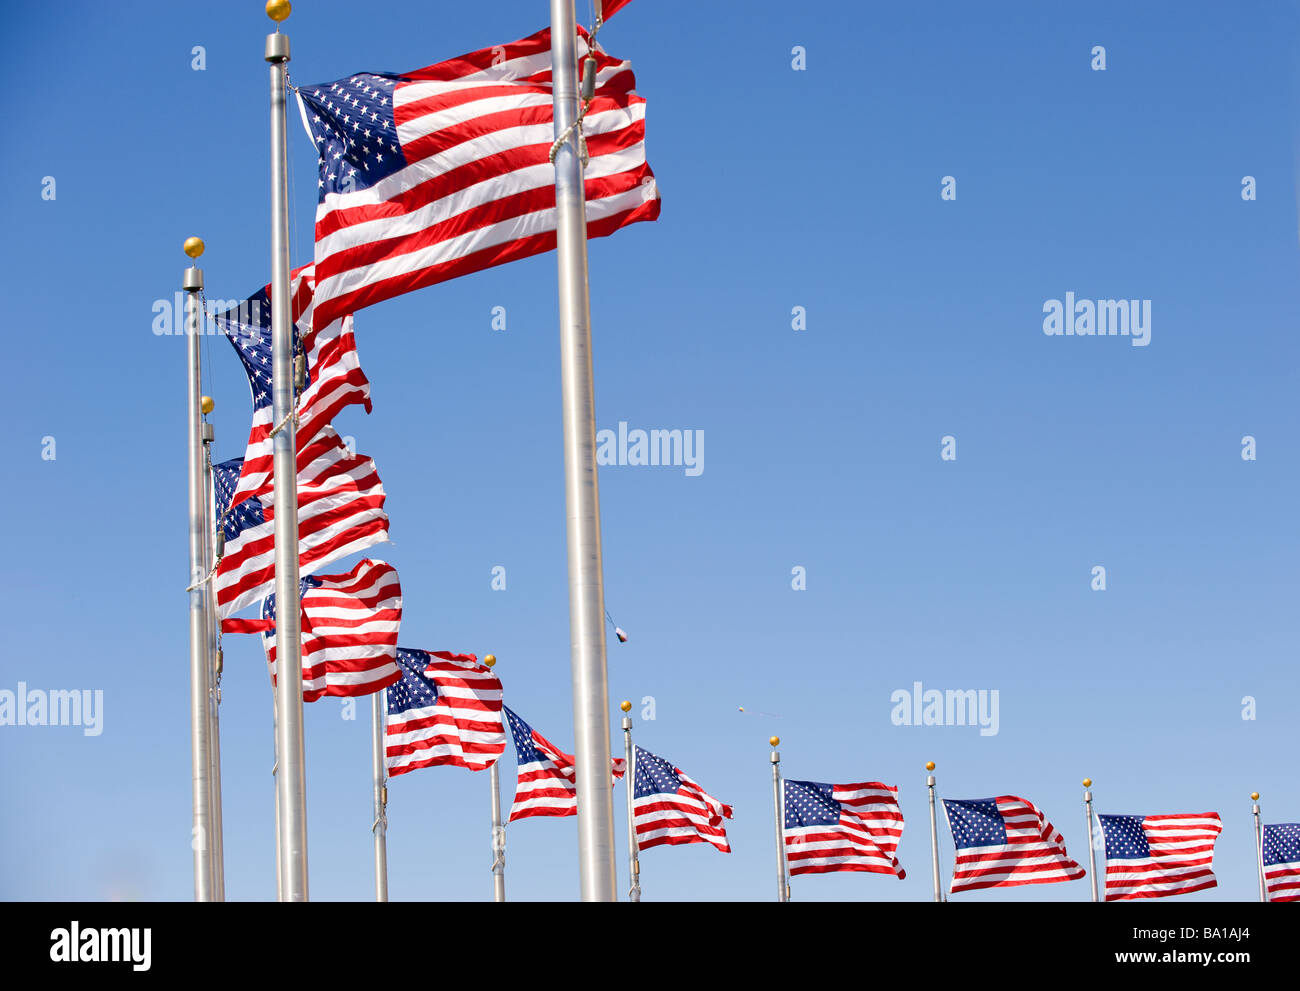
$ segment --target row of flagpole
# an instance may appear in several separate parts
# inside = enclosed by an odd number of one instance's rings
[[[586,242],[587,238],[573,0],[551,0],[557,247],[575,743],[576,783],[591,797],[577,810],[582,899],[616,900],[612,797],[597,784],[607,772],[610,754],[605,633]],[[185,273],[188,381],[187,432],[189,499],[191,721],[194,881],[196,901],[223,900],[218,723],[220,652],[217,647],[218,619],[212,582],[218,537],[211,490],[210,428],[202,419],[212,402],[201,395],[200,357],[202,270],[192,265]],[[264,57],[270,69],[272,392],[274,471],[275,601],[293,603],[299,595],[294,348],[290,306],[287,171],[287,68],[290,40],[278,27],[290,14],[289,0],[269,0],[265,10],[278,28],[266,38]],[[275,631],[278,676],[274,693],[277,898],[299,902],[308,899],[308,878],[300,614],[292,608],[279,609]],[[376,898],[387,899],[386,826],[383,744],[384,691],[372,700],[374,724]],[[497,900],[504,900],[504,831],[500,821],[498,772],[492,767],[494,871]],[[203,253],[202,241],[192,237],[185,245],[191,260]],[[601,24],[601,2],[596,1],[596,28]]]

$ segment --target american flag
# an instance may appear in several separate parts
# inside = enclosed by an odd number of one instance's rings
[[[532,816],[560,816],[577,815],[576,773],[573,756],[561,751],[509,709],[504,707],[517,753],[518,783],[508,822]],[[626,771],[626,759],[611,758],[611,768],[613,782],[623,777]]]
[[[1068,881],[1085,877],[1085,870],[1068,856],[1062,836],[1032,803],[1016,796],[1001,796],[979,800],[943,800],[956,851],[956,861],[950,893],[989,887]]]
[[[634,752],[634,821],[638,848],[643,849],[664,844],[672,845],[702,842],[710,843],[724,853],[731,853],[723,821],[732,817],[732,808],[709,795],[695,782],[672,764],[638,746]]]
[[[299,110],[320,156],[315,255],[317,320],[328,322],[382,300],[509,261],[549,251],[556,246],[555,171],[548,158],[554,134],[551,76],[550,33],[548,28],[522,40],[485,49],[409,73],[360,73],[334,82],[300,87]],[[583,124],[590,161],[584,171],[588,237],[604,236],[630,223],[658,218],[659,194],[645,155],[645,100],[637,95],[631,65],[597,51],[597,92]],[[588,54],[587,35],[580,27],[576,47],[579,60]]]
[[[784,780],[784,840],[790,875],[844,871],[858,871],[893,874],[902,880],[906,875],[895,855],[903,827],[903,818],[897,802],[897,789],[878,782],[839,784]]]
[[[340,558],[387,540],[389,521],[384,509],[385,494],[372,459],[351,453],[332,426],[325,426],[299,454],[305,465],[298,474],[299,565],[302,574],[310,574]],[[215,500],[224,538],[224,549],[215,579],[219,613],[224,618],[274,591],[274,504],[271,495],[247,499],[232,508],[230,502],[240,477],[243,459],[236,459],[213,466]]]
[[[304,449],[340,410],[351,404],[362,404],[368,413],[371,408],[369,383],[360,367],[350,314],[319,329],[313,329],[314,266],[308,264],[292,273],[291,282],[295,349],[300,340],[306,361],[306,383],[297,402],[299,417],[296,435],[300,471]],[[273,478],[272,397],[272,353],[270,289],[269,285],[239,305],[213,316],[240,358],[248,376],[254,409],[253,419],[239,483],[232,499],[233,506],[252,496],[269,495]]]
[[[395,568],[383,561],[363,559],[347,574],[310,576],[301,581],[301,649],[304,703],[314,701],[323,696],[365,696],[392,684],[401,677],[395,661],[402,610],[401,586]],[[272,625],[262,636],[273,682],[276,676],[275,595],[264,599],[262,617]]]
[[[1142,816],[1136,815],[1099,815],[1105,842],[1106,870],[1105,901],[1176,895],[1214,887],[1217,882],[1212,870],[1214,843],[1223,829],[1218,813]]]
[[[472,654],[458,654],[398,648],[396,658],[402,676],[387,691],[386,761],[390,776],[426,767],[451,764],[477,771],[491,767],[505,750],[506,740],[502,717],[502,687],[498,678]]]
[[[1294,823],[1262,825],[1262,861],[1269,901],[1300,901],[1300,824]]]

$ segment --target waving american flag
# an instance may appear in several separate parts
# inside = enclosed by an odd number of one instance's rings
[[[671,845],[708,842],[724,853],[731,853],[723,820],[732,818],[732,809],[705,792],[699,785],[670,763],[638,746],[634,752],[634,821],[638,848],[643,849],[664,844]]]
[[[897,802],[897,788],[874,782],[850,784],[830,784],[786,779],[784,783],[784,840],[790,875],[844,871],[858,871],[893,874],[902,880],[906,875],[895,855],[903,827],[903,818]]]
[[[1269,901],[1300,901],[1300,824],[1294,823],[1262,825],[1262,862]]]
[[[402,593],[396,569],[383,561],[363,559],[345,574],[310,576],[301,580],[301,654],[304,703],[326,696],[362,696],[372,694],[395,682],[400,676],[395,660],[402,609]],[[270,622],[262,637],[273,682],[276,676],[275,594],[263,601],[263,619]]]
[[[1085,877],[1085,870],[1068,856],[1062,836],[1032,803],[1016,796],[1000,796],[996,798],[973,800],[942,800],[956,847],[956,861],[950,893],[989,887],[1069,881]]]
[[[1223,829],[1218,813],[1176,815],[1098,815],[1105,840],[1106,872],[1105,897],[1106,901],[1171,896],[1214,887],[1218,884],[1212,868],[1215,841]]]
[[[451,765],[478,771],[492,766],[504,751],[506,743],[502,715],[502,688],[499,679],[472,654],[458,654],[398,648],[396,658],[402,677],[387,690],[386,762],[390,776],[425,767]]]
[[[316,319],[327,323],[376,302],[502,263],[552,250],[556,244],[555,170],[549,160],[554,134],[549,28],[516,42],[484,49],[408,73],[362,72],[337,81],[299,87],[299,110],[320,157],[316,227]],[[636,95],[631,65],[596,49],[596,91],[584,124],[589,161],[584,172],[588,237],[597,237],[659,215],[659,195],[645,153],[645,100]],[[580,28],[576,46],[579,60],[589,53],[586,33]]]
[[[517,755],[518,777],[516,792],[508,822],[531,816],[560,816],[577,815],[576,771],[573,756],[561,751],[508,708],[503,707],[509,723]],[[626,771],[626,759],[611,758],[612,784],[623,777]]]

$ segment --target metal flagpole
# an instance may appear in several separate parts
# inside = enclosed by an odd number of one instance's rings
[[[1092,778],[1084,778],[1082,782],[1085,789],[1084,795],[1086,819],[1086,835],[1088,840],[1089,854],[1089,873],[1091,884],[1091,900],[1095,903],[1099,901],[1098,877],[1096,871],[1096,865],[1095,848],[1093,840],[1093,818],[1091,785]]]
[[[305,901],[308,897],[307,838],[300,627],[296,463],[296,438],[293,349],[289,272],[286,129],[287,64],[290,58],[289,39],[278,31],[267,36],[264,57],[270,63],[271,205],[272,412],[274,443],[274,522],[278,720],[278,760],[277,791],[280,801],[279,845],[281,849],[282,901]],[[270,0],[266,7],[269,18],[279,23],[290,14],[289,0]]]
[[[388,902],[388,889],[386,835],[387,824],[386,815],[387,794],[385,757],[386,753],[385,731],[386,727],[386,688],[372,694],[372,761],[374,822],[372,826],[374,838],[375,892],[377,902]]]
[[[273,708],[273,762],[272,771],[274,796],[276,849],[276,894],[277,900],[282,900],[282,893],[283,889],[281,863],[282,859],[279,840],[281,825],[280,799],[278,781],[279,755],[279,732],[278,701],[274,684],[272,684],[271,689]]]
[[[784,823],[782,785],[780,770],[780,753],[775,749],[780,743],[780,737],[772,736],[769,740],[770,745],[774,748],[771,752],[770,759],[772,770],[777,877],[778,883],[778,902],[788,902],[790,893],[787,871],[787,864],[784,840]]]
[[[219,617],[215,597],[214,581],[209,578],[204,585],[208,622],[209,656],[212,661],[208,711],[209,718],[211,811],[213,898],[217,901],[225,901],[219,703],[223,659],[218,639]],[[208,541],[208,575],[213,577],[220,556],[216,527],[211,448],[214,438],[213,426],[204,420],[202,428],[204,450],[205,516],[205,530]],[[202,396],[201,410],[205,417],[215,408],[212,397]]]
[[[617,899],[612,799],[609,783],[610,751],[603,584],[598,487],[595,457],[595,425],[586,244],[585,195],[579,145],[574,1],[550,0],[554,126],[558,142],[554,149],[559,303],[566,496],[567,548],[569,581],[575,753],[581,896],[584,901],[613,901]]]
[[[506,841],[505,828],[502,822],[498,761],[494,761],[490,768],[492,850],[493,858],[491,868],[493,879],[494,903],[501,903],[505,901],[505,857]],[[494,654],[487,654],[483,662],[490,670],[498,662]]]
[[[191,699],[192,773],[193,820],[191,845],[193,850],[195,901],[213,901],[210,728],[209,703],[211,660],[209,652],[211,627],[205,583],[209,568],[206,526],[204,464],[202,433],[200,336],[202,331],[200,297],[203,287],[203,270],[193,265],[184,271],[187,347],[187,460],[189,491],[189,620]],[[202,239],[193,236],[184,242],[184,251],[189,258],[196,261],[205,249]]]
[[[929,813],[931,829],[932,849],[933,902],[943,902],[941,890],[937,829],[935,786],[936,781],[934,775],[930,773],[927,778],[927,783],[929,795]],[[930,761],[925,764],[927,771],[932,772],[936,766],[934,762]]]
[[[631,736],[632,718],[626,714],[630,712],[632,705],[629,700],[623,700],[619,706],[624,715],[622,719],[626,767],[625,774],[629,863],[629,901],[638,903],[641,899],[641,890],[639,880],[639,851],[635,829],[634,795],[635,789],[635,755]]]
[[[1259,792],[1252,792],[1251,797],[1253,802],[1252,809],[1254,821],[1255,839],[1260,901],[1265,902],[1269,901],[1262,858],[1262,830],[1260,816],[1260,807],[1258,803],[1260,796]]]

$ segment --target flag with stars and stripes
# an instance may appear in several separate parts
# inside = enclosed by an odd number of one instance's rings
[[[708,794],[695,782],[667,761],[637,746],[634,752],[634,820],[638,849],[644,849],[659,845],[672,845],[707,842],[726,854],[731,852],[723,820],[732,818],[733,810]]]
[[[956,858],[950,893],[990,887],[1068,881],[1085,877],[1085,870],[1068,856],[1063,837],[1032,803],[1016,796],[1001,796],[979,800],[942,800],[954,841]]]
[[[477,771],[489,768],[505,750],[506,741],[502,715],[502,685],[495,675],[472,654],[458,654],[398,648],[396,658],[402,676],[387,691],[386,762],[390,776],[425,767],[451,765]]]
[[[307,265],[291,273],[291,308],[295,352],[300,346],[305,357],[306,382],[296,404],[299,417],[295,435],[301,471],[303,450],[340,410],[351,404],[363,405],[367,412],[371,411],[370,388],[359,362],[350,314],[320,328],[313,328],[314,265]],[[232,506],[250,497],[270,494],[273,477],[272,398],[272,354],[270,286],[266,286],[247,300],[212,317],[236,351],[248,377],[253,403],[253,419],[239,483],[232,498]]]
[[[556,244],[555,170],[548,157],[554,140],[550,32],[548,28],[522,40],[485,49],[408,73],[361,73],[329,83],[299,87],[299,111],[320,157],[315,255],[317,320],[328,322],[382,300],[500,264],[552,250]],[[588,237],[605,236],[630,223],[657,219],[661,202],[645,153],[645,100],[636,94],[631,64],[608,56],[596,46],[597,86],[583,126],[589,158],[584,175]],[[577,54],[580,61],[588,54],[587,33],[578,27]]]
[[[878,782],[847,784],[787,780],[783,781],[785,851],[790,875],[844,871],[857,871],[892,874],[903,880],[906,875],[895,855],[903,827],[903,818],[897,802],[897,789]]]
[[[576,771],[573,756],[562,752],[508,708],[504,708],[516,750],[518,769],[518,783],[508,822],[532,816],[560,816],[577,815]],[[626,769],[626,759],[616,757],[611,759],[612,784],[624,776]]]
[[[1294,823],[1262,825],[1262,862],[1269,901],[1300,901],[1300,824]]]
[[[372,459],[351,453],[332,426],[325,426],[301,453],[298,481],[299,563],[301,575],[311,574],[337,559],[387,540],[389,521],[384,509],[385,494]],[[232,507],[230,502],[241,474],[243,459],[235,459],[213,466],[215,502],[225,545],[214,580],[219,612],[223,619],[274,591],[274,494],[247,499]]]
[[[304,703],[326,696],[356,697],[372,694],[395,682],[400,676],[395,660],[402,609],[401,588],[396,568],[380,560],[362,559],[346,574],[309,576],[301,580],[301,654]],[[276,676],[275,594],[263,600],[262,618],[270,624],[262,636],[273,684]]]
[[[1105,840],[1106,873],[1105,896],[1106,901],[1171,896],[1215,887],[1217,883],[1212,867],[1215,841],[1223,829],[1218,813],[1175,815],[1098,815]]]

